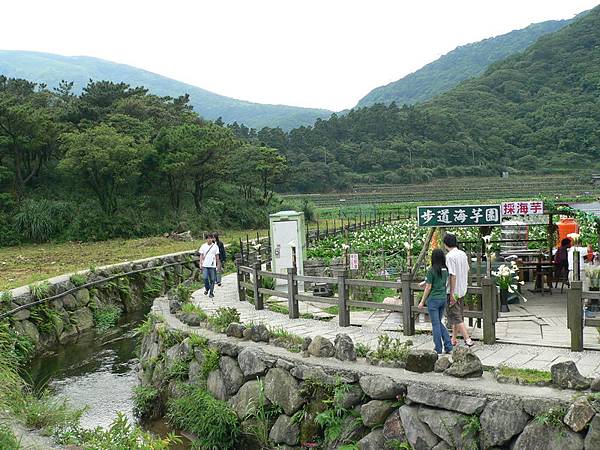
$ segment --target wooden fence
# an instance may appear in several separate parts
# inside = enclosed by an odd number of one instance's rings
[[[250,290],[256,310],[264,309],[264,295],[288,298],[289,319],[299,319],[299,301],[324,303],[338,306],[338,322],[341,327],[350,326],[351,307],[390,311],[402,313],[403,335],[410,336],[415,335],[415,317],[422,313],[426,314],[427,310],[419,310],[415,303],[415,292],[425,289],[414,281],[410,273],[402,273],[400,281],[369,280],[349,278],[347,270],[343,269],[335,271],[333,277],[323,277],[298,275],[295,268],[289,268],[285,274],[262,270],[261,261],[256,261],[250,266],[237,264],[238,293],[240,301],[246,301]],[[492,344],[496,342],[495,325],[498,315],[498,303],[496,286],[490,278],[481,278],[481,286],[470,286],[467,293],[481,297],[481,311],[465,310],[465,317],[482,321],[484,344]],[[369,301],[350,300],[350,287],[391,288],[401,293],[402,304],[388,304]],[[324,297],[298,293],[298,283],[324,283],[337,287],[337,295],[332,297]],[[286,281],[286,291],[264,288],[262,281],[264,277]]]
[[[584,311],[584,300],[600,300],[600,292],[596,291],[582,291],[582,281],[572,281],[567,292],[567,325],[570,331],[571,339],[571,351],[583,351],[584,345],[583,331],[585,326],[600,328],[600,318],[585,318]]]

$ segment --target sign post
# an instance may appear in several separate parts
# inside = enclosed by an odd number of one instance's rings
[[[501,209],[500,205],[465,205],[463,206],[426,206],[417,208],[418,216],[418,227],[442,227],[491,226],[501,224]]]

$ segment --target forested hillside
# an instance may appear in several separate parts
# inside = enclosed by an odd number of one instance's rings
[[[523,51],[543,35],[556,31],[572,22],[572,20],[560,20],[539,23],[495,37],[458,47],[454,50],[414,72],[396,81],[374,89],[357,103],[357,107],[371,106],[376,103],[390,104],[395,101],[397,105],[410,104],[426,101],[456,86],[462,81],[480,75],[493,63],[515,54]]]
[[[142,86],[149,89],[154,95],[176,97],[186,94],[190,96],[190,104],[199,115],[206,119],[215,120],[220,117],[227,123],[236,121],[257,128],[268,126],[286,129],[314,123],[316,118],[326,118],[332,113],[326,110],[277,105],[259,104],[230,98],[141,69],[96,58],[82,56],[70,57],[59,55],[35,52],[0,50],[0,74],[7,77],[20,78],[44,84],[51,88],[57,87],[62,80],[74,81],[74,92],[79,93],[87,84],[89,80],[107,80],[117,83],[124,82],[133,87]]]
[[[544,173],[557,172],[581,174],[600,169],[600,7],[596,7],[589,14],[560,30],[541,38],[523,53],[492,65],[481,77],[468,81],[424,104],[399,107],[394,103],[353,110],[344,116],[317,121],[312,127],[301,127],[286,133],[279,129],[266,128],[255,133],[257,141],[279,149],[287,157],[291,172],[285,187],[290,191],[315,192],[346,188],[355,183],[395,183],[418,182],[436,177],[485,175],[496,176],[505,170],[515,173]],[[236,134],[253,136],[253,132],[234,127]]]
[[[72,83],[63,83],[54,91],[23,79],[9,79],[0,75],[0,245],[56,240],[87,240],[152,235],[175,230],[203,230],[228,227],[254,228],[265,224],[268,212],[283,207],[273,193],[273,186],[285,172],[287,162],[273,149],[240,141],[230,130],[218,123],[202,120],[192,109],[186,96],[174,98],[156,96],[141,88],[133,88],[126,84],[103,81],[88,84],[80,95],[75,95]]]

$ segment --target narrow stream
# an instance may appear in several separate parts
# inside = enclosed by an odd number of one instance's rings
[[[117,412],[122,412],[134,423],[132,394],[134,387],[138,385],[136,372],[137,362],[135,329],[144,318],[146,312],[136,312],[122,316],[117,327],[103,334],[99,334],[92,330],[79,336],[77,340],[58,347],[54,352],[40,356],[32,361],[25,377],[36,388],[47,387],[57,395],[66,397],[74,408],[88,407],[80,422],[84,428],[107,427],[116,418]],[[160,421],[144,427],[163,436],[172,431],[165,422]],[[189,441],[181,445],[172,450],[182,450],[190,448]]]

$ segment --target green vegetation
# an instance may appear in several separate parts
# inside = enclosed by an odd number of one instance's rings
[[[371,351],[370,347],[363,343],[358,343],[355,345],[355,349],[357,357],[366,357],[369,353]]]
[[[211,372],[219,368],[220,359],[221,355],[217,349],[206,347],[204,350],[204,360],[203,364],[201,368],[201,375],[204,380],[206,380]]]
[[[238,311],[234,308],[230,307],[221,307],[217,309],[214,315],[210,316],[208,319],[210,325],[216,330],[220,332],[224,332],[227,327],[230,323],[240,323],[240,315]]]
[[[181,429],[195,434],[199,439],[193,443],[193,448],[205,450],[221,449],[226,450],[235,448],[241,433],[240,424],[235,413],[226,402],[215,400],[204,388],[182,385],[183,397],[170,399],[167,405],[167,417],[171,423]]]
[[[153,313],[149,313],[146,317],[143,322],[139,325],[136,331],[138,333],[142,336],[147,336],[151,333],[155,323],[160,322],[164,322],[163,318]]]
[[[279,129],[266,128],[257,132],[257,141],[280,150],[288,160],[290,171],[283,188],[290,192],[322,192],[344,190],[356,184],[405,184],[459,176],[500,177],[501,171],[508,171],[515,178],[523,173],[543,175],[554,173],[587,175],[600,167],[600,138],[596,132],[599,126],[598,68],[600,56],[590,42],[600,41],[600,6],[596,8],[555,33],[545,35],[523,52],[491,65],[482,76],[464,82],[453,89],[421,105],[398,107],[395,103],[356,109],[343,116],[333,115],[327,120],[319,120],[311,127],[298,128],[286,133]],[[579,190],[589,190],[584,184]]]
[[[181,331],[177,330],[171,330],[163,323],[158,328],[158,334],[162,341],[165,348],[169,348],[177,344],[179,344],[186,338],[186,334]]]
[[[37,283],[29,286],[30,291],[35,300],[41,300],[49,296],[51,291],[52,287],[48,281],[42,281],[44,282]]]
[[[72,274],[70,278],[71,284],[72,282],[74,286],[78,287],[83,285],[87,282],[87,278],[85,275],[81,274]]]
[[[177,380],[182,381],[188,378],[189,369],[191,358],[186,359],[176,359],[172,362],[167,371],[166,376],[166,380]]]
[[[20,443],[10,428],[0,423],[0,448],[7,450],[20,450],[21,446]]]
[[[59,87],[62,80],[70,80],[74,82],[74,89],[78,92],[85,87],[89,80],[109,80],[116,83],[124,82],[132,86],[145,86],[158,95],[176,98],[189,94],[189,102],[200,116],[212,120],[221,119],[227,123],[236,121],[253,127],[276,126],[288,129],[298,126],[312,124],[316,118],[328,116],[331,112],[327,110],[280,105],[273,105],[254,103],[222,96],[198,87],[130,66],[92,57],[72,57],[53,54],[24,51],[13,51],[1,50],[0,55],[0,63],[6,76],[23,76],[40,83],[44,83],[53,88]]]
[[[507,57],[523,51],[543,35],[556,31],[572,22],[572,20],[561,20],[559,21],[549,21],[533,24],[523,29],[512,31],[506,34],[486,39],[459,47],[416,71],[402,78],[387,85],[376,88],[359,101],[357,107],[371,106],[376,103],[383,103],[387,104],[394,102],[399,105],[424,102],[456,86],[462,81],[482,74],[490,65]]]
[[[268,213],[283,206],[281,199],[275,198],[273,188],[282,178],[288,163],[275,149],[236,138],[231,130],[221,123],[205,121],[193,112],[187,96],[160,97],[143,88],[105,81],[90,81],[79,95],[74,92],[73,83],[63,82],[54,90],[23,79],[11,79],[1,75],[0,80],[0,165],[0,246],[32,242],[105,240],[111,238],[129,238],[157,235],[175,230],[190,230],[196,234],[206,230],[232,227],[255,228],[266,224]]]
[[[191,302],[192,290],[189,286],[187,286],[182,283],[176,287],[176,291],[179,298],[181,302],[185,304]]]
[[[285,305],[277,303],[268,303],[266,306],[268,310],[278,313],[282,314],[289,315],[289,308]]]
[[[149,416],[152,408],[159,395],[159,391],[155,388],[151,386],[143,386],[139,385],[134,388],[133,400],[134,404],[134,413],[136,417],[141,418],[145,418]]]
[[[95,326],[98,332],[102,333],[105,332],[116,325],[121,315],[121,310],[117,305],[107,304],[94,308],[93,313],[93,317]]]
[[[252,437],[261,449],[268,449],[272,448],[272,443],[269,438],[269,432],[274,422],[279,415],[283,413],[281,408],[267,401],[264,392],[264,384],[259,378],[258,383],[259,387],[258,396],[258,402],[251,401],[247,406],[247,412],[243,422],[248,425],[244,427],[244,433]]]
[[[480,419],[478,415],[469,415],[464,419],[463,426],[463,430],[461,436],[465,441],[469,439],[471,444],[470,448],[465,448],[465,450],[478,450],[478,445],[477,445],[479,434],[482,430]]]
[[[73,427],[65,427],[57,431],[55,434],[59,443],[63,445],[76,446],[85,450],[124,449],[149,450],[166,450],[175,444],[181,443],[181,440],[172,433],[164,438],[159,438],[152,434],[143,430],[139,426],[130,424],[128,420],[122,413],[118,413],[116,418],[106,430],[102,428],[98,427],[92,430],[82,428],[77,426]]]
[[[278,341],[290,351],[296,353],[301,351],[304,339],[300,336],[293,334],[281,327],[277,328],[269,328],[270,339]]]
[[[520,382],[528,384],[534,384],[542,382],[547,383],[551,382],[551,373],[547,371],[542,371],[533,369],[529,369],[513,368],[505,366],[500,366],[498,369],[498,375],[505,377],[513,377],[517,378]]]
[[[533,418],[540,423],[555,428],[561,429],[564,425],[564,418],[566,414],[566,409],[562,408],[553,408],[546,412]]]
[[[411,340],[404,342],[397,338],[391,338],[388,334],[383,334],[378,337],[378,345],[376,350],[373,351],[368,355],[372,358],[377,360],[394,361],[406,361],[410,348],[413,344]]]
[[[182,312],[189,314],[194,314],[198,316],[201,320],[206,320],[208,317],[206,313],[206,312],[196,305],[192,303],[185,303],[182,307]]]

